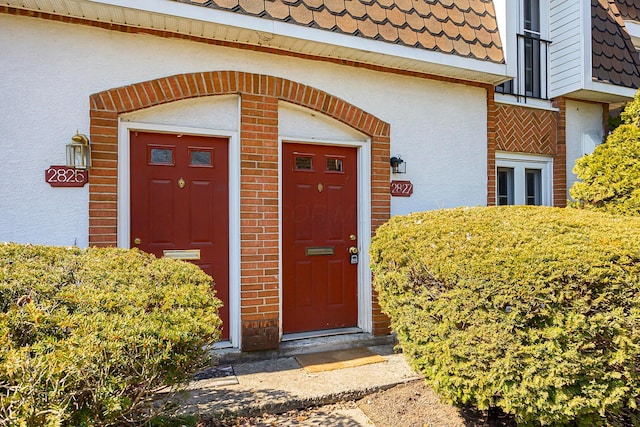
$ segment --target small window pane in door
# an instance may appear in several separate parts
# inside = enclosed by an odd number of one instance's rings
[[[190,156],[190,166],[201,167],[212,167],[213,165],[212,161],[213,157],[212,150],[208,149],[195,149],[189,148]]]
[[[327,166],[326,170],[330,172],[343,172],[343,161],[342,159],[332,158],[328,158],[327,161]]]
[[[149,163],[159,165],[174,165],[173,158],[173,147],[166,148],[152,147],[149,152]]]
[[[537,206],[542,204],[541,195],[541,169],[525,169],[526,183],[526,205],[533,205]]]
[[[312,170],[313,168],[313,161],[312,157],[300,156],[296,156],[295,159],[295,169],[298,170]]]
[[[499,206],[508,205],[514,205],[514,168],[509,168],[501,167],[497,169],[497,201]]]

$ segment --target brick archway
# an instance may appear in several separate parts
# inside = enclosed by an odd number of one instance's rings
[[[305,107],[335,119],[371,137],[371,215],[372,233],[390,217],[389,124],[337,97],[312,87],[278,77],[234,71],[216,71],[181,74],[138,83],[93,94],[90,98],[90,137],[92,145],[92,163],[89,192],[89,244],[93,246],[117,246],[117,230],[118,117],[123,114],[185,99],[209,96],[235,94],[241,98],[241,186],[255,184],[256,173],[260,178],[261,190],[249,197],[241,194],[241,224],[259,223],[266,230],[278,230],[278,101],[285,101]],[[279,238],[278,231],[266,231],[258,236],[254,233],[245,233],[241,232],[241,266],[243,349],[257,349],[275,344],[251,344],[251,330],[263,337],[278,337],[277,323],[279,310],[278,287],[279,256],[278,245]],[[374,302],[373,317],[373,333],[388,333],[388,321]]]

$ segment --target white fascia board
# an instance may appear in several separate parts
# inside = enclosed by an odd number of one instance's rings
[[[501,76],[506,76],[506,65],[497,63],[420,49],[333,32],[277,21],[187,4],[169,0],[137,0],[134,4],[129,0],[86,0],[92,3],[96,3],[123,8],[133,9],[210,23],[247,29],[254,31],[294,38],[391,56],[489,74],[486,81],[492,83],[499,80]]]
[[[591,91],[598,92],[606,95],[610,95],[616,98],[628,98],[629,100],[633,99],[637,91],[636,89],[600,82],[592,81],[586,85],[585,89]]]

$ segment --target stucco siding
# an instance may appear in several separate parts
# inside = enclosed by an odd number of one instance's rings
[[[391,125],[391,155],[401,155],[407,162],[407,174],[391,177],[414,182],[414,195],[410,198],[392,198],[392,214],[463,205],[482,205],[486,203],[487,157],[486,91],[481,88],[447,82],[402,76],[327,63],[144,35],[134,35],[81,26],[0,14],[0,64],[5,76],[0,82],[1,111],[3,119],[0,123],[0,151],[5,161],[0,171],[0,241],[8,241],[87,246],[89,188],[51,188],[44,180],[44,170],[51,165],[65,164],[65,146],[76,130],[89,135],[89,98],[91,94],[112,88],[180,73],[221,70],[235,70],[281,77],[323,90],[373,114]],[[233,130],[238,128],[237,96],[184,101],[125,116],[120,120]],[[285,112],[286,133],[305,127],[305,121],[291,121]]]
[[[584,155],[583,148],[583,139],[585,134],[591,135],[598,141],[602,141],[603,137],[603,108],[602,104],[573,101],[566,101],[566,140],[567,162],[567,199],[570,199],[569,190],[577,178],[572,170],[576,160]]]

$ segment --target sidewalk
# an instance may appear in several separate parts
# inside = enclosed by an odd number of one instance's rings
[[[287,411],[351,400],[357,400],[369,394],[420,378],[409,367],[402,354],[394,354],[392,344],[366,347],[383,357],[383,362],[334,370],[310,373],[303,369],[293,355],[289,354],[266,360],[237,361],[228,366],[223,359],[219,366],[202,372],[188,387],[188,394],[183,400],[182,408],[184,412],[197,415],[204,420],[220,417],[224,415],[251,416],[282,413]],[[358,408],[350,408],[331,412],[314,411],[319,420],[306,419],[303,425],[342,425],[346,426],[373,425]]]

